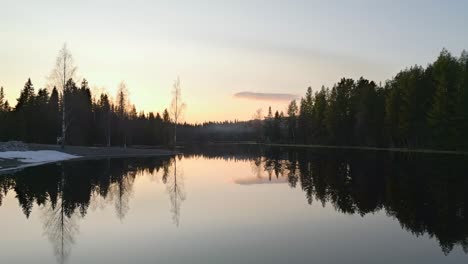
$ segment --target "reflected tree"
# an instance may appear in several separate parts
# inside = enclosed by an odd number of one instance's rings
[[[169,177],[166,183],[167,192],[168,192],[171,204],[171,210],[173,222],[178,228],[180,221],[180,210],[181,204],[186,198],[184,185],[183,174],[180,169],[177,171],[177,156],[174,159],[173,173],[173,177]]]
[[[115,208],[117,217],[122,221],[129,210],[130,209],[129,204],[130,199],[136,174],[136,172],[130,172],[118,178],[116,183],[111,186],[111,191],[113,198],[115,201]]]
[[[65,187],[66,183],[65,169],[62,163],[61,170],[61,178],[57,185],[59,192],[60,199],[57,201],[45,204],[43,208],[42,215],[44,233],[52,244],[54,253],[58,263],[66,263],[67,260],[71,252],[71,248],[75,241],[74,237],[79,232],[77,221],[73,212],[73,210],[69,212],[69,208],[64,201],[64,192],[68,189]]]
[[[44,233],[52,244],[54,253],[58,263],[65,263],[70,255],[72,246],[75,242],[75,237],[79,230],[77,220],[75,215],[67,216],[65,212],[65,207],[62,199],[60,199],[55,207],[50,203],[43,207],[42,219],[43,223]]]

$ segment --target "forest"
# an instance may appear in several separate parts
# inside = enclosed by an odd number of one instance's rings
[[[444,48],[435,61],[424,67],[416,65],[403,70],[382,85],[362,77],[357,80],[344,78],[330,88],[323,87],[314,93],[310,86],[301,100],[291,102],[287,109],[274,111],[270,107],[265,117],[258,111],[250,121],[232,121],[191,124],[180,122],[166,109],[160,113],[137,112],[136,107],[128,102],[126,84],[122,83],[114,100],[106,93],[93,95],[85,78],[78,85],[73,78],[63,79],[62,88],[40,89],[36,92],[31,79],[27,80],[14,107],[5,98],[4,89],[0,87],[0,141],[17,140],[28,142],[55,144],[66,130],[66,144],[75,145],[125,146],[130,145],[168,145],[174,143],[174,127],[177,127],[177,143],[212,142],[233,142],[250,141],[264,143],[276,143],[347,146],[399,147],[406,148],[463,150],[468,148],[468,115],[468,52],[464,51],[457,58]],[[66,120],[63,114],[64,108],[67,113]]]
[[[435,61],[424,68],[416,65],[401,71],[393,78],[381,85],[362,77],[357,80],[343,78],[330,89],[323,87],[314,94],[310,86],[299,104],[292,100],[287,110],[287,115],[277,111],[273,114],[270,108],[264,122],[264,140],[272,142],[287,142],[299,144],[315,144],[326,145],[391,147],[445,149],[467,149],[468,139],[464,136],[468,134],[468,53],[464,50],[459,57],[454,57],[445,48]]]

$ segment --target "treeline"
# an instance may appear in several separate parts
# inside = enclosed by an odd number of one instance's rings
[[[426,67],[414,66],[400,72],[392,79],[381,85],[363,78],[356,80],[343,78],[330,89],[323,87],[314,94],[310,87],[298,106],[294,100],[289,105],[286,116],[278,112],[272,113],[271,108],[263,123],[263,140],[269,142],[277,142],[303,144],[350,145],[365,146],[421,148],[454,149],[468,149],[468,75],[468,53],[464,50],[459,58],[454,57],[444,48],[435,62]]]
[[[65,110],[68,114],[65,121],[67,144],[78,145],[103,145],[107,146],[116,145],[124,146],[133,144],[148,145],[155,145],[168,144],[171,135],[169,114],[167,110],[160,114],[137,112],[135,106],[129,103],[124,86],[121,84],[114,103],[107,94],[102,94],[98,97],[93,99],[88,83],[85,78],[79,87],[72,79],[67,81],[62,96],[55,87],[50,92],[46,89],[39,89],[36,94],[32,81],[28,79],[24,86],[18,99],[16,106],[12,108],[4,98],[3,88],[1,88],[0,107],[0,141],[11,140],[20,140],[26,142],[46,143],[55,144],[61,136],[63,101],[65,97],[67,103]]]
[[[50,91],[44,87],[36,92],[32,82],[29,78],[21,91],[15,107],[11,107],[4,94],[2,86],[0,90],[0,141],[15,140],[38,143],[55,144],[62,138],[62,123],[64,104],[64,98],[66,102],[65,109],[67,113],[65,122],[66,128],[66,144],[77,145],[119,146],[142,145],[166,145],[173,144],[174,136],[174,122],[167,108],[161,113],[153,113],[137,112],[136,107],[129,102],[127,86],[121,83],[114,101],[108,94],[103,93],[98,96],[93,96],[86,78],[78,85],[70,78],[66,83],[63,94],[55,87]],[[220,142],[244,141],[253,139],[255,134],[251,121],[246,122],[232,121],[208,122],[201,124],[193,124],[183,123],[177,125],[177,133],[180,144],[196,142],[205,142],[209,141]]]

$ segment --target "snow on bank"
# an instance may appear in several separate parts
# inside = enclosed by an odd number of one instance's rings
[[[42,150],[38,151],[12,151],[0,152],[0,159],[15,159],[21,162],[29,164],[24,164],[17,167],[9,168],[0,168],[0,172],[3,171],[7,171],[19,169],[32,166],[39,165],[47,163],[60,161],[72,159],[80,157],[61,152],[48,150]]]
[[[11,159],[16,159],[21,162],[28,163],[37,163],[50,162],[66,160],[75,158],[79,157],[61,152],[49,150],[41,150],[39,151],[12,151],[0,152],[0,158]]]
[[[77,158],[79,158],[79,156],[72,155],[57,151],[47,150],[42,150],[38,151],[10,151],[0,152],[0,161],[3,159],[14,159],[20,162],[26,163],[15,167],[11,167],[1,168],[0,166],[0,173],[19,170],[27,167],[40,165],[48,163],[55,162]]]

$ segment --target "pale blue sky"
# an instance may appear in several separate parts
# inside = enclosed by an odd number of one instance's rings
[[[147,111],[160,111],[169,105],[171,83],[179,75],[182,82],[183,94],[188,105],[186,119],[190,121],[233,119],[248,119],[257,108],[265,108],[271,104],[273,108],[284,109],[286,102],[251,101],[232,97],[237,92],[289,93],[302,95],[308,86],[318,89],[323,85],[330,86],[342,77],[365,77],[378,81],[383,81],[393,76],[402,68],[416,64],[425,65],[434,60],[443,46],[458,56],[463,48],[468,49],[468,1],[209,1],[42,1],[0,0],[0,85],[5,87],[8,99],[14,102],[27,78],[31,77],[36,88],[43,87],[54,63],[56,55],[63,43],[67,42],[79,68],[79,76],[87,78],[92,86],[114,93],[119,82],[125,79],[131,92],[131,98],[138,108]]]

